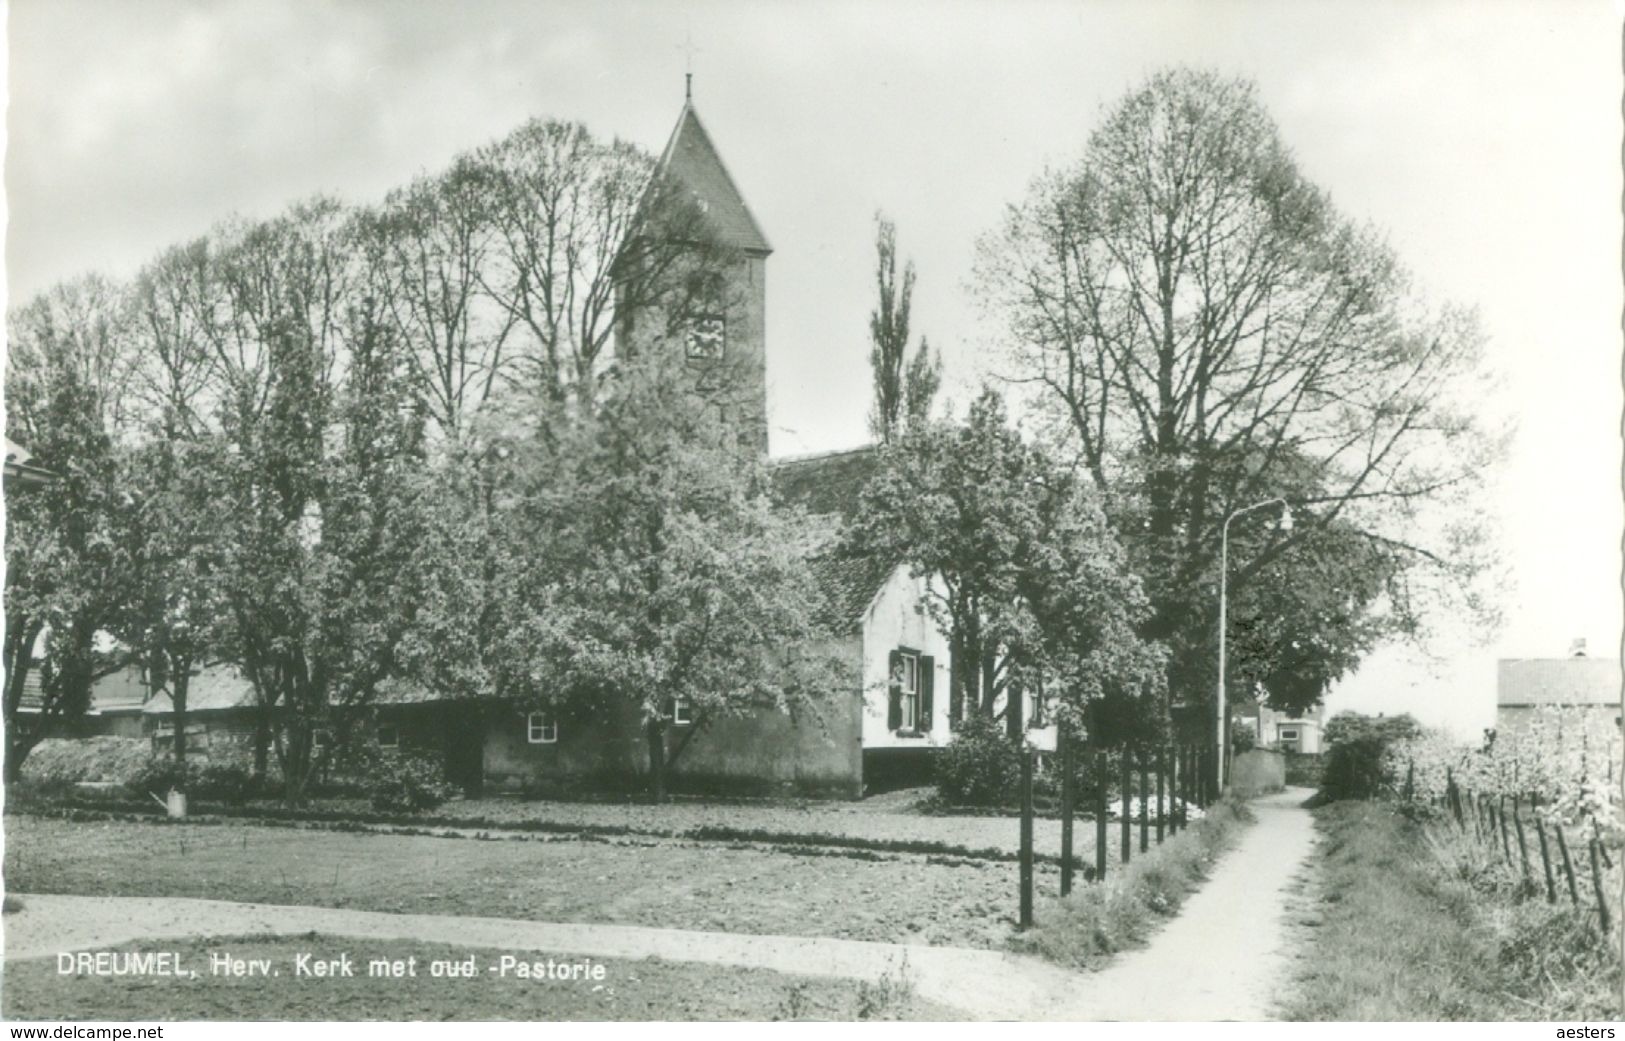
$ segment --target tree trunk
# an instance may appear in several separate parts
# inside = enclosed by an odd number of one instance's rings
[[[188,685],[189,677],[183,669],[176,669],[171,678],[172,689],[171,696],[173,710],[175,733],[174,757],[177,770],[179,791],[186,793],[188,789],[186,766],[187,743],[186,738]]]
[[[285,805],[291,808],[303,805],[311,770],[311,751],[313,728],[308,720],[294,718],[287,720],[283,750],[280,760],[283,776],[283,800]]]
[[[1007,703],[1006,708],[1006,718],[1008,735],[1018,746],[1022,743],[1024,722],[1023,715],[1023,691],[1019,683],[1009,682],[1006,686]]]
[[[29,749],[24,744],[24,737],[13,727],[7,727],[4,769],[4,783],[9,786],[20,781],[20,769]]]
[[[657,804],[665,803],[667,797],[666,784],[667,757],[665,747],[665,725],[663,720],[653,719],[646,724],[646,735],[649,759],[651,801]]]
[[[270,738],[270,728],[269,723],[270,711],[267,706],[261,705],[256,710],[254,741],[253,776],[256,783],[263,783],[267,775]]]

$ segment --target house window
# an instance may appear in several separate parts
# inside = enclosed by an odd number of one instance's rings
[[[379,724],[376,731],[376,737],[378,745],[383,748],[397,748],[399,744],[399,730],[394,724]]]
[[[546,713],[532,712],[527,715],[527,739],[530,744],[547,744],[556,743],[558,739],[558,726],[556,720]]]
[[[673,698],[672,703],[672,724],[679,726],[684,726],[693,724],[693,709],[692,702],[686,698]]]
[[[901,708],[901,730],[915,730],[919,726],[919,657],[911,653],[901,653],[900,658],[900,690],[899,701]]]
[[[711,361],[723,358],[726,334],[724,317],[716,312],[691,316],[685,334],[686,355],[689,359]]]
[[[330,732],[325,729],[316,729],[312,735],[312,745],[314,750],[318,753],[325,753],[330,749],[332,742],[332,738]]]
[[[1295,752],[1299,750],[1299,738],[1300,732],[1298,728],[1283,728],[1279,729],[1280,744],[1284,750]]]
[[[924,738],[931,730],[933,725],[933,682],[934,658],[912,649],[899,647],[889,653],[887,673],[887,729],[902,737]]]

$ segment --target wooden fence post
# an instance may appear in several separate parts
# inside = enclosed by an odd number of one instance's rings
[[[1170,836],[1177,834],[1182,825],[1177,811],[1182,775],[1180,760],[1181,756],[1181,747],[1175,744],[1168,748],[1169,766],[1168,802],[1169,832]]]
[[[1191,751],[1188,744],[1180,750],[1180,832],[1191,826],[1191,813],[1189,809],[1191,805]]]
[[[1140,843],[1139,847],[1142,854],[1147,852],[1149,848],[1149,830],[1150,826],[1148,802],[1149,798],[1149,778],[1144,753],[1137,755],[1138,760],[1140,784]]]
[[[1030,928],[1033,922],[1033,760],[1035,753],[1031,748],[1023,746],[1021,750],[1021,807],[1019,865],[1020,908],[1019,927],[1023,929]]]
[[[1165,817],[1167,813],[1168,805],[1165,799],[1165,778],[1167,767],[1167,750],[1165,746],[1159,746],[1157,753],[1156,774],[1156,795],[1157,801],[1156,840],[1159,845],[1164,842],[1165,826]]]
[[[1593,836],[1589,842],[1592,877],[1595,892],[1597,897],[1599,920],[1603,937],[1609,936],[1611,931],[1611,918],[1607,895],[1604,886],[1598,851],[1601,844],[1598,838]]]
[[[1579,906],[1578,892],[1571,857],[1566,842],[1564,831],[1561,820],[1554,823],[1554,828],[1565,873],[1567,884],[1571,897],[1571,903],[1575,906]]]
[[[1096,804],[1095,881],[1102,882],[1106,879],[1107,829],[1107,790],[1110,778],[1109,765],[1106,761],[1103,748],[1092,750],[1093,766],[1092,773],[1096,782]]]
[[[1496,813],[1503,852],[1506,863],[1510,866],[1512,862],[1510,852],[1510,841],[1506,825],[1505,802],[1505,795],[1498,795],[1496,803]]]
[[[1131,861],[1132,834],[1131,807],[1132,771],[1132,754],[1129,746],[1125,743],[1121,751],[1119,804],[1120,810],[1120,859],[1125,865]]]
[[[1555,880],[1551,863],[1548,844],[1543,823],[1539,814],[1538,796],[1531,792],[1530,799],[1542,862],[1548,903],[1556,903]]]
[[[1529,860],[1524,830],[1521,820],[1519,795],[1513,794],[1513,817],[1520,853],[1520,862],[1524,884],[1531,884]]]
[[[1063,897],[1071,892],[1073,880],[1074,806],[1075,794],[1074,745],[1065,726],[1058,729],[1059,758],[1062,773],[1061,786],[1061,871],[1060,892]]]

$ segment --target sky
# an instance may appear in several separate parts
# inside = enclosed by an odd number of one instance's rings
[[[1493,723],[1495,659],[1560,655],[1579,637],[1596,653],[1615,653],[1621,634],[1621,112],[1620,5],[1610,2],[994,2],[461,2],[11,0],[8,17],[5,286],[12,301],[89,270],[126,278],[165,246],[200,234],[230,213],[265,218],[318,191],[365,203],[536,116],[571,119],[659,152],[682,106],[684,71],[693,71],[695,104],[775,251],[767,267],[771,448],[777,456],[852,446],[865,441],[874,215],[884,210],[919,272],[912,324],[943,352],[950,393],[961,399],[1002,365],[968,290],[975,244],[1047,165],[1072,162],[1108,107],[1159,68],[1183,64],[1251,78],[1303,170],[1349,217],[1379,227],[1430,298],[1478,307],[1502,390],[1490,408],[1515,416],[1519,435],[1494,488],[1508,571],[1503,630],[1438,641],[1427,653],[1381,651],[1331,693],[1328,710],[1407,711],[1466,737]]]

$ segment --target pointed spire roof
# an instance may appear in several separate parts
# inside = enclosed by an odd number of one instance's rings
[[[662,174],[674,176],[695,193],[712,228],[724,245],[764,256],[771,253],[772,249],[729,174],[709,135],[702,125],[690,96],[686,101],[660,160],[659,169]]]

